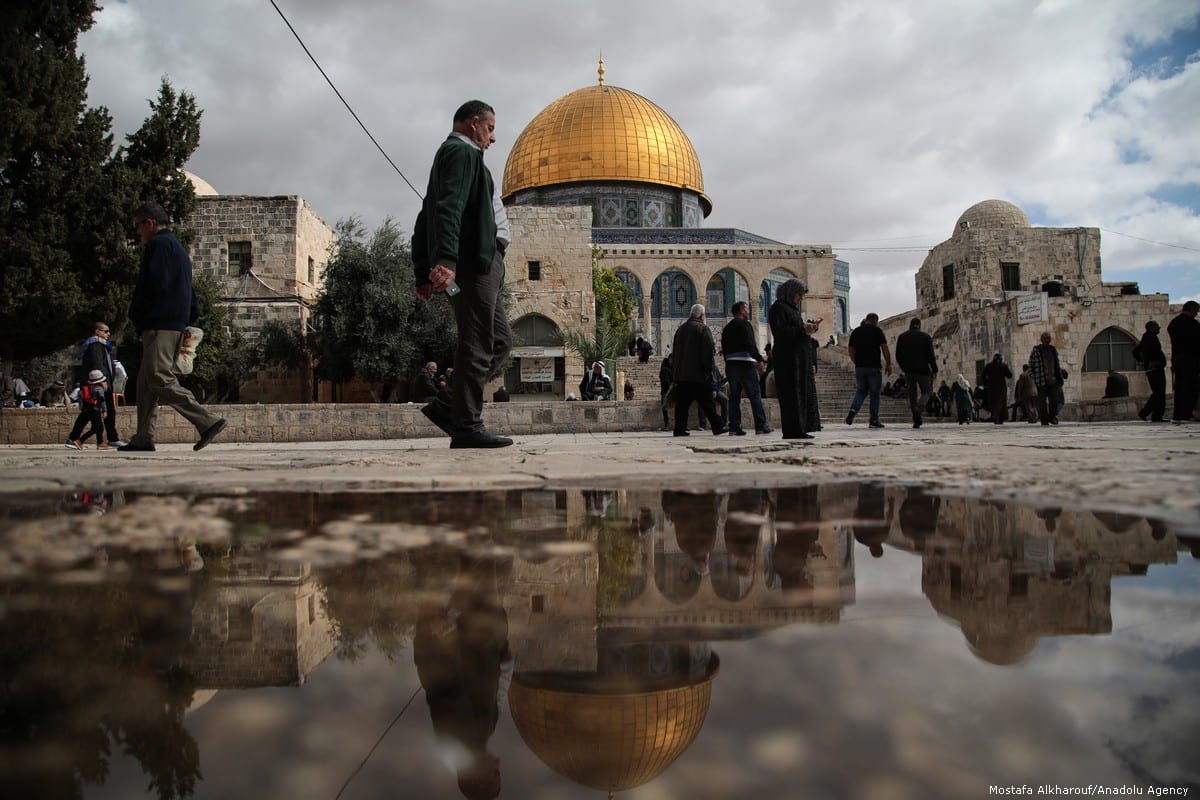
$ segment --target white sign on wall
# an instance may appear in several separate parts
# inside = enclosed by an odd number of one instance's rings
[[[1042,322],[1048,320],[1048,312],[1047,293],[1036,293],[1017,296],[1017,321],[1019,325],[1023,325],[1038,322]]]
[[[554,381],[554,358],[550,357],[522,357],[520,361],[520,381],[531,383],[545,383]]]

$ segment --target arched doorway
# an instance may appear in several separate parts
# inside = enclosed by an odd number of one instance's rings
[[[511,363],[505,374],[504,383],[513,401],[528,399],[532,400],[561,399],[565,396],[565,349],[557,339],[558,326],[551,320],[539,314],[529,314],[515,321],[512,325],[514,344],[511,354]]]
[[[669,269],[658,276],[652,288],[651,297],[651,312],[654,330],[654,337],[660,344],[658,352],[664,356],[668,354],[676,329],[689,318],[691,306],[697,302],[697,290],[690,277],[681,271],[674,269]]]

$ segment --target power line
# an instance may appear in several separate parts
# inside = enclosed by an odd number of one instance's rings
[[[423,199],[421,194],[402,172],[378,142],[352,108],[328,76],[274,0],[269,0],[273,6],[317,69],[371,141],[392,167],[419,198]]]
[[[1157,245],[1196,252],[1200,252],[1200,248],[1183,245],[1168,243],[1149,239],[1103,228],[1099,228],[1104,232],[1132,239]]]

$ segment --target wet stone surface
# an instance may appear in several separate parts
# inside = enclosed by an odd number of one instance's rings
[[[1024,503],[929,487],[843,480],[691,492],[658,488],[529,488],[463,492],[204,492],[170,496],[113,488],[0,495],[0,781],[4,797],[178,798],[403,797],[801,797],[990,797],[990,787],[1131,787],[1200,789],[1196,752],[1200,710],[1192,700],[1200,655],[1200,533],[1187,516],[1162,506],[1139,513],[1089,505]]]

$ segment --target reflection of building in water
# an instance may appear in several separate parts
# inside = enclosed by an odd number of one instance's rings
[[[710,641],[746,638],[779,626],[798,622],[835,623],[853,577],[851,535],[833,520],[848,517],[856,496],[855,487],[815,487],[739,491],[732,494],[618,491],[587,495],[584,529],[596,545],[596,552],[541,560],[516,559],[509,596],[510,644],[516,665],[508,695],[513,720],[528,746],[552,769],[582,785],[610,792],[632,788],[655,778],[688,748],[704,723],[719,662]]]
[[[311,577],[308,564],[286,564],[259,557],[237,556],[227,562],[228,573],[208,584],[194,607],[192,640],[184,659],[186,668],[195,676],[198,688],[234,688],[298,685],[333,651],[334,643],[330,621],[324,610],[322,587]]]
[[[1011,506],[976,499],[942,497],[935,528],[922,537],[922,589],[937,612],[958,622],[973,652],[982,659],[997,664],[1013,664],[1030,654],[1042,636],[1111,633],[1111,581],[1114,576],[1143,574],[1150,563],[1174,563],[1175,539],[1145,519],[1120,515]]]

